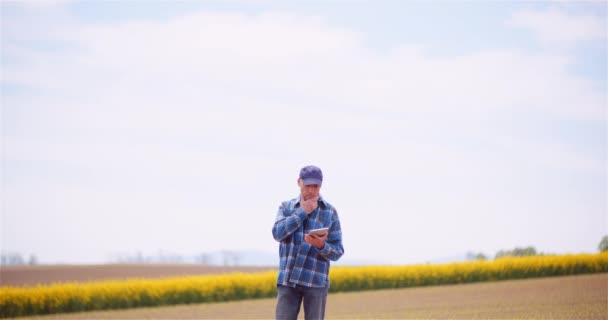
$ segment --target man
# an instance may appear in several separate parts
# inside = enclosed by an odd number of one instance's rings
[[[280,205],[272,231],[275,239],[279,242],[280,265],[277,283],[278,293],[276,311],[276,319],[284,320],[297,319],[302,301],[304,305],[305,319],[323,319],[329,285],[329,274],[330,261],[337,261],[344,253],[340,223],[336,209],[325,200],[319,193],[322,185],[323,176],[320,168],[311,165],[301,169],[297,182],[300,189],[300,195],[296,198],[284,202]],[[328,227],[329,232],[321,236],[309,232],[310,230]]]

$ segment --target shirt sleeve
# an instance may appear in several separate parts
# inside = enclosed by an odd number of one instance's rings
[[[323,248],[318,250],[318,254],[332,261],[337,261],[344,253],[344,248],[342,243],[342,239],[341,228],[339,218],[337,212],[333,208],[332,217],[332,223],[329,232],[328,237]]]
[[[288,210],[288,206],[286,202],[283,202],[279,208],[276,217],[274,225],[272,229],[273,236],[276,241],[281,241],[293,234],[308,217],[305,211],[300,207],[292,211]]]

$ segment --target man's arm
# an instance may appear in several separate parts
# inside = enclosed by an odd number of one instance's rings
[[[295,232],[299,228],[303,221],[308,218],[308,214],[300,207],[296,209],[290,214],[287,211],[287,205],[284,201],[279,208],[277,214],[274,225],[272,230],[273,236],[276,241],[281,241],[289,236]]]
[[[317,249],[319,254],[323,256],[332,261],[337,261],[344,253],[344,248],[342,242],[342,236],[340,222],[337,213],[334,208],[332,216],[332,223],[326,240],[324,245],[321,249]]]

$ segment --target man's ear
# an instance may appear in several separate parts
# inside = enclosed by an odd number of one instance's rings
[[[297,181],[298,186],[301,187],[302,187],[302,179],[300,178],[298,178]]]

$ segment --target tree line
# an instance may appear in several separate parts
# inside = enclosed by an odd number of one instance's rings
[[[113,262],[124,263],[180,263],[184,262],[183,257],[173,254],[161,254],[157,257],[146,257],[139,253],[132,255],[120,256]],[[39,263],[36,255],[31,254],[28,259],[24,258],[20,253],[2,253],[1,258],[0,265],[35,265]],[[539,252],[532,246],[526,247],[518,247],[506,250],[500,250],[495,254],[494,259],[498,259],[504,257],[518,257],[525,256],[546,255],[545,253]],[[220,253],[223,265],[227,266],[231,265],[238,266],[242,257],[238,252],[225,250]],[[210,264],[213,259],[211,254],[203,253],[195,257],[194,262],[200,264]],[[490,258],[482,252],[468,252],[466,256],[466,260],[487,260]],[[600,252],[608,251],[608,235],[605,235],[601,240],[598,246]]]
[[[0,265],[34,265],[38,264],[38,259],[35,254],[34,256],[33,254],[29,256],[29,259],[24,258],[21,254],[17,253],[3,253],[2,252],[1,257]]]
[[[526,256],[547,255],[546,253],[538,252],[535,247],[531,246],[526,247],[516,247],[512,249],[504,250],[500,250],[495,254],[494,259],[498,259],[504,257],[521,257]],[[473,252],[469,252],[467,255],[467,260],[489,260],[488,256],[481,252],[477,253]],[[605,235],[601,240],[598,246],[598,250],[601,252],[608,251],[608,235]]]

